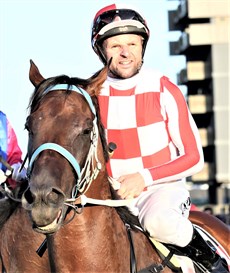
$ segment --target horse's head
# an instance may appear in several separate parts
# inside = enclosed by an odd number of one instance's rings
[[[99,116],[92,97],[83,89],[94,90],[100,86],[97,81],[102,82],[100,73],[96,76],[87,80],[76,78],[70,78],[64,75],[45,79],[31,60],[30,75],[30,80],[36,88],[30,100],[30,112],[25,125],[29,133],[28,148],[28,152],[29,164],[28,168],[29,186],[25,192],[22,199],[23,207],[30,211],[30,215],[36,230],[46,233],[52,233],[58,230],[63,223],[69,205],[71,205],[71,200],[75,200],[82,194],[89,190],[91,184],[96,178],[99,171],[105,172],[106,151],[105,150],[105,138],[100,132],[102,127],[98,120]]]

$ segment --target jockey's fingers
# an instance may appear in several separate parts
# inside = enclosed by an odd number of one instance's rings
[[[129,199],[133,199],[134,197],[130,195],[127,196],[123,199],[127,199],[125,200]]]
[[[118,194],[119,195],[122,197],[125,195],[126,191],[127,190],[123,187],[120,187],[120,190],[119,188],[117,192]]]

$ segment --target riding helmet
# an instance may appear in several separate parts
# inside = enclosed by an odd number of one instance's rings
[[[112,4],[101,9],[97,12],[95,16],[93,21],[92,28],[91,43],[94,50],[99,56],[103,63],[106,64],[106,59],[103,53],[102,44],[104,40],[113,36],[124,34],[135,34],[143,36],[143,46],[142,57],[144,57],[145,50],[150,34],[147,24],[144,18],[136,11],[127,7],[121,7],[115,4]]]

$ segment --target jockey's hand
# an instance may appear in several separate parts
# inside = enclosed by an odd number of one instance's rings
[[[132,174],[124,175],[120,177],[119,176],[118,182],[122,183],[121,184],[120,188],[117,192],[119,196],[123,199],[131,199],[136,197],[140,195],[144,189],[145,187],[145,183],[143,178],[141,174],[139,173],[136,173]]]
[[[12,179],[18,182],[20,182],[27,179],[26,169],[24,166],[20,172],[19,171],[21,167],[21,163],[16,163],[11,166],[13,168],[12,175]]]

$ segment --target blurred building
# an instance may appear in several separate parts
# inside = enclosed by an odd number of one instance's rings
[[[186,67],[180,71],[178,71],[177,80],[178,85],[185,85],[187,89],[187,97],[190,110],[199,128],[205,159],[205,167],[201,172],[189,178],[188,183],[193,201],[197,205],[215,204],[221,206],[226,205],[230,203],[230,70],[229,66],[230,62],[230,0],[179,0],[176,10],[168,10],[169,31],[181,31],[179,40],[170,42],[170,55],[184,55],[186,59]]]

